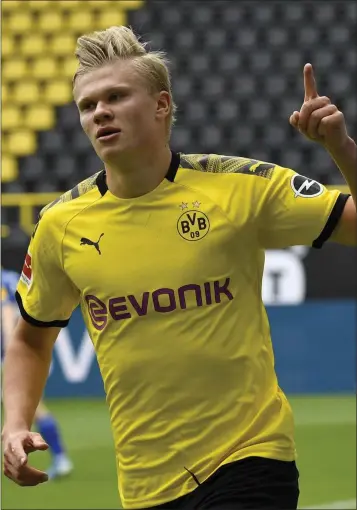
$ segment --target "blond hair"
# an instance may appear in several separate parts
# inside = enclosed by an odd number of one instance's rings
[[[170,73],[168,67],[169,63],[164,52],[160,51],[147,51],[146,48],[147,43],[141,43],[130,27],[123,26],[114,26],[102,31],[98,31],[78,37],[75,55],[79,62],[79,66],[73,78],[73,87],[78,76],[84,75],[92,70],[117,60],[121,60],[132,59],[136,68],[146,80],[151,94],[162,91],[168,91],[170,98],[170,110],[168,118],[168,133],[170,137],[172,125],[175,121],[176,106],[173,100]]]

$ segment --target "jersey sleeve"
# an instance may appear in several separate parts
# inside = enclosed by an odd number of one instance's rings
[[[324,242],[328,240],[338,223],[349,195],[343,194],[337,190],[329,190],[318,182],[301,175],[290,169],[274,166],[269,178],[260,180],[260,191],[255,203],[258,226],[258,234],[261,247],[265,249],[275,249],[298,245],[309,245],[315,248],[321,248]]]
[[[64,270],[62,256],[62,243],[63,231],[60,226],[52,222],[47,212],[39,222],[31,239],[16,292],[16,299],[22,316],[27,322],[40,327],[65,327],[68,323],[72,313],[79,303],[79,292]]]

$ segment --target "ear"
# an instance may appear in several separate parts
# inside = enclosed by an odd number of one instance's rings
[[[168,117],[170,110],[171,105],[171,101],[169,93],[166,91],[161,91],[158,95],[157,103],[156,118],[160,119]]]

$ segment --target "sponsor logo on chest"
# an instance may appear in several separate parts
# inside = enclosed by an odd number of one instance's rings
[[[95,295],[89,294],[85,296],[89,315],[94,328],[98,330],[103,330],[107,324],[109,316],[114,321],[128,320],[132,318],[145,316],[151,311],[162,314],[194,307],[208,306],[218,304],[224,301],[232,301],[234,296],[229,288],[230,282],[230,278],[226,278],[223,282],[216,280],[212,282],[206,282],[203,284],[189,284],[182,286],[177,289],[167,288],[159,288],[152,292],[146,291],[141,294],[136,296],[132,294],[125,296],[113,297],[104,302]]]

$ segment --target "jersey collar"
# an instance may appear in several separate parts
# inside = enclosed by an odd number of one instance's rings
[[[170,165],[167,172],[165,178],[171,182],[174,182],[175,177],[180,164],[180,157],[179,153],[171,151],[172,156]],[[106,173],[103,169],[98,175],[96,179],[96,184],[101,195],[104,196],[108,189],[106,182]]]

